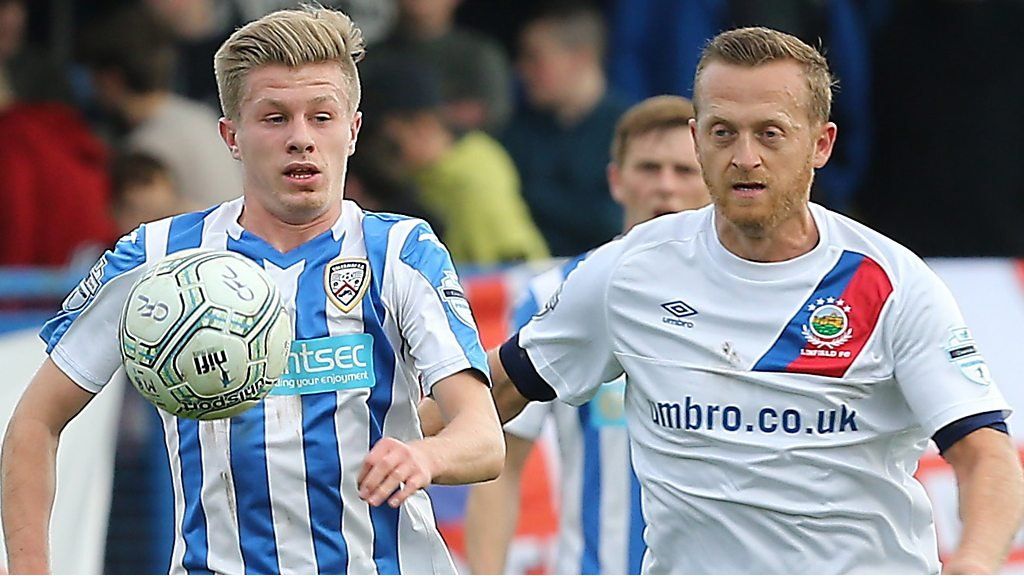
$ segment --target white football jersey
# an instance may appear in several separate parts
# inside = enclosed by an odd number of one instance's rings
[[[142,226],[105,255],[65,302],[62,312],[45,326],[42,334],[53,361],[84,389],[97,393],[120,366],[117,338],[119,317],[132,283],[165,255],[191,248],[231,250],[262,264],[277,285],[296,328],[287,370],[268,397],[256,407],[233,418],[201,422],[176,418],[161,411],[175,498],[175,538],[170,567],[171,573],[453,573],[455,567],[439,534],[427,492],[419,491],[396,510],[388,506],[372,507],[358,497],[356,480],[368,450],[384,435],[408,442],[421,437],[416,405],[439,379],[472,367],[487,375],[486,361],[470,311],[447,251],[423,220],[366,212],[346,200],[341,217],[331,229],[284,255],[237,224],[243,203],[240,198],[203,212],[182,215]]]
[[[994,383],[949,291],[918,257],[894,242],[845,217],[811,205],[821,240],[808,254],[780,263],[755,263],[738,258],[723,247],[714,231],[714,207],[662,217],[637,227],[624,237],[595,251],[574,270],[545,309],[520,332],[519,341],[537,372],[565,402],[584,403],[605,383],[625,373],[625,405],[634,466],[642,486],[648,552],[643,562],[646,573],[835,573],[839,572],[936,573],[940,569],[929,500],[913,474],[929,439],[936,431],[968,415],[1010,410]]]
[[[560,493],[557,548],[553,570],[558,574],[639,574],[645,548],[643,537],[644,524],[640,504],[640,487],[630,461],[629,446],[624,410],[624,378],[602,385],[592,400],[578,407],[561,402],[533,402],[504,426],[505,431],[518,437],[533,440],[539,437],[547,420],[553,422],[557,436],[560,474],[557,488]],[[523,326],[557,290],[567,274],[573,270],[583,257],[578,257],[532,278],[528,283],[525,296],[516,308],[513,321],[516,326]]]

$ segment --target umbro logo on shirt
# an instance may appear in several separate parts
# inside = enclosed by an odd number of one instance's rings
[[[683,319],[698,314],[696,310],[681,300],[675,300],[668,302],[662,303],[661,307],[672,315],[670,316],[664,316],[661,322],[682,327],[690,328],[694,327],[693,322]]]

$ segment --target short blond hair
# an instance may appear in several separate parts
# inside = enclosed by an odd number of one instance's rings
[[[836,83],[829,70],[828,62],[821,52],[792,35],[764,27],[747,27],[724,32],[716,36],[705,46],[697,66],[694,89],[694,106],[699,109],[700,104],[696,89],[702,73],[709,63],[717,61],[740,66],[755,67],[776,61],[787,60],[795,61],[803,67],[811,97],[811,107],[812,119],[825,123],[829,120],[831,108],[832,90]]]
[[[694,117],[694,109],[692,103],[684,97],[669,95],[661,95],[648,98],[630,108],[621,116],[616,125],[610,151],[612,160],[616,164],[621,164],[626,155],[631,139],[654,131],[680,127],[687,127],[690,119]]]
[[[346,83],[345,87],[351,110],[357,109],[360,99],[360,84],[356,65],[365,55],[365,46],[361,31],[348,16],[339,11],[318,6],[304,5],[297,9],[273,12],[238,29],[225,41],[215,54],[214,66],[221,106],[225,117],[237,119],[248,74],[254,69],[267,64],[282,64],[293,68],[308,64],[335,62],[341,67]]]

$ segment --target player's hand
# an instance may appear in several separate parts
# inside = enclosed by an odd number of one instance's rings
[[[396,508],[416,491],[426,487],[432,482],[432,476],[427,455],[414,444],[407,444],[393,438],[384,437],[379,440],[370,451],[364,461],[357,483],[360,498],[374,506],[379,506],[386,501],[391,507]]]

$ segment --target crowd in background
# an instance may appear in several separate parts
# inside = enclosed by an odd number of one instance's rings
[[[1024,108],[1016,101],[1024,86],[1024,72],[1015,64],[1024,53],[1015,31],[1024,17],[1024,3],[1008,0],[517,0],[321,0],[350,14],[364,32],[369,51],[362,66],[364,124],[344,194],[366,208],[417,215],[431,222],[460,264],[484,266],[583,253],[620,233],[622,215],[607,189],[608,146],[617,118],[632,103],[663,92],[691,97],[693,74],[701,45],[719,31],[738,26],[763,25],[789,32],[824,48],[839,82],[832,112],[840,132],[832,162],[817,174],[811,199],[862,221],[925,256],[1024,256],[1024,180],[1016,174],[1024,149],[1015,129],[1024,127]],[[219,101],[211,64],[214,50],[237,26],[273,10],[296,5],[290,0],[0,0],[0,221],[0,266],[64,266],[90,258],[141,223],[209,206],[242,194],[240,171],[218,136]],[[146,571],[122,558],[107,561]],[[143,527],[130,525],[110,528],[139,532]],[[118,457],[132,458],[130,445]]]
[[[335,0],[326,3],[347,11],[364,30],[369,48],[362,70],[364,127],[346,195],[369,209],[411,213],[431,221],[461,264],[488,265],[583,252],[615,236],[622,215],[606,189],[607,144],[617,117],[629,105],[659,92],[691,96],[693,71],[700,46],[716,32],[735,26],[767,24],[824,47],[839,81],[833,116],[841,131],[833,161],[816,176],[813,200],[862,220],[926,256],[1019,256],[1024,254],[1024,233],[1017,224],[1024,212],[1024,184],[1014,173],[1022,144],[1012,136],[1024,123],[1024,109],[1015,103],[1024,74],[1006,64],[1023,50],[1014,40],[1013,27],[1024,15],[1024,4],[1008,1],[772,0],[536,0],[508,3],[467,0]],[[141,222],[212,205],[241,193],[240,172],[217,135],[218,101],[211,63],[213,50],[239,24],[295,2],[291,0],[107,0],[91,2],[0,0],[0,196],[6,209],[0,214],[0,265],[65,265],[84,253],[89,256]]]

